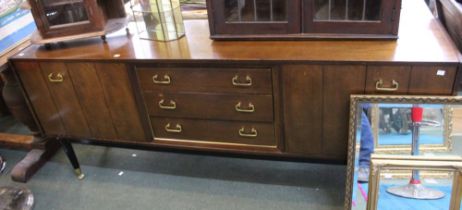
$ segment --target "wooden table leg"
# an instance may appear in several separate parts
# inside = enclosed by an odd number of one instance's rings
[[[59,141],[63,147],[63,149],[72,165],[74,169],[74,171],[78,179],[82,180],[85,176],[82,172],[78,160],[71,143],[70,142],[70,141],[64,138],[60,139],[59,140]]]
[[[44,147],[39,149],[33,149],[29,151],[25,158],[24,158],[17,164],[16,164],[11,173],[11,177],[13,181],[25,183],[56,153],[60,146],[57,141],[53,139],[49,139],[48,141],[44,143]]]

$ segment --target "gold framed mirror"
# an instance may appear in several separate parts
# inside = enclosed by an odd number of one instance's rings
[[[347,175],[344,208],[348,210],[363,210],[367,209],[367,197],[369,186],[368,180],[369,178],[370,156],[373,154],[378,155],[388,155],[392,157],[399,157],[405,155],[411,155],[413,138],[414,135],[409,135],[409,131],[405,131],[406,135],[400,136],[403,142],[399,142],[399,148],[394,148],[392,153],[389,148],[379,148],[375,151],[376,144],[373,138],[377,138],[372,129],[375,125],[379,129],[379,120],[373,120],[371,113],[374,107],[391,107],[395,106],[408,108],[419,107],[423,112],[423,119],[421,124],[419,121],[419,130],[412,133],[434,134],[434,137],[438,137],[437,144],[427,146],[425,141],[419,142],[421,135],[417,140],[418,150],[414,149],[416,157],[423,157],[429,159],[447,156],[462,156],[462,137],[453,135],[462,132],[452,129],[458,127],[459,122],[453,121],[460,118],[453,113],[462,113],[462,97],[452,96],[410,96],[388,95],[352,95],[350,103],[349,136],[348,144],[347,169]],[[450,177],[447,172],[427,170],[419,174],[420,178],[425,185],[427,180],[435,181],[444,180]],[[437,131],[425,128],[425,115],[432,112],[434,113],[438,112],[439,122]],[[408,179],[411,173],[391,169],[387,173],[381,174],[381,179]],[[407,109],[401,116],[413,117]],[[367,176],[366,180],[359,180]],[[429,109],[435,109],[440,111],[431,110]]]
[[[371,126],[374,138],[374,151],[386,154],[395,153],[410,152],[410,147],[406,146],[410,143],[411,130],[409,126],[411,120],[406,117],[410,112],[412,106],[408,104],[374,104],[370,109],[370,114]],[[425,112],[423,118],[424,124],[421,128],[421,136],[420,149],[424,151],[441,151],[443,152],[452,150],[452,123],[453,110],[450,106],[444,105],[432,105],[424,105]]]

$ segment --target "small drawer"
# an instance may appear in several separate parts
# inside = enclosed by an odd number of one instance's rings
[[[186,118],[205,119],[228,120],[236,120],[262,122],[273,122],[273,100],[272,95],[243,95],[207,94],[190,94],[156,93],[145,93],[144,95],[148,111],[151,116],[162,117],[171,117]]]
[[[420,65],[416,65],[412,67],[411,76],[411,81],[409,87],[409,94],[428,95],[451,95],[453,92],[453,88],[456,76],[457,66],[446,66]]]
[[[411,66],[379,66],[371,65],[367,67],[366,89],[366,93],[371,94],[407,94],[408,90],[411,70]]]
[[[275,130],[272,123],[254,123],[242,122],[220,121],[198,120],[193,120],[169,118],[151,118],[154,134],[156,138],[163,138],[188,141],[204,141],[209,143],[214,142],[218,144],[228,143],[231,144],[257,145],[276,146],[277,144],[275,136]]]
[[[185,92],[226,92],[253,93],[272,94],[272,78],[270,69],[259,69],[215,68],[153,68],[137,67],[137,72],[140,83],[143,90],[162,90]]]

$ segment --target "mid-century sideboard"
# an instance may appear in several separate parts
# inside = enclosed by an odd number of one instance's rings
[[[12,57],[10,61],[15,77],[20,83],[29,108],[38,126],[38,137],[59,139],[66,141],[158,149],[162,148],[264,157],[287,158],[345,163],[346,159],[349,121],[349,98],[351,94],[401,94],[424,95],[453,95],[459,73],[460,54],[438,21],[434,19],[422,1],[403,0],[399,40],[362,40],[256,41],[212,41],[209,37],[209,26],[206,20],[185,20],[186,37],[177,41],[159,42],[138,39],[135,35],[127,37],[124,33],[107,36],[107,44],[98,39],[92,39],[62,43],[49,50],[39,45],[33,45]]]

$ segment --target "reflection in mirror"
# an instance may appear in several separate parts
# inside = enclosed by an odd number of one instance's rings
[[[399,158],[404,155],[429,158],[446,157],[457,157],[462,155],[462,136],[454,135],[458,132],[452,127],[459,127],[462,123],[454,119],[460,118],[453,113],[462,113],[462,97],[428,97],[406,96],[352,96],[351,101],[349,149],[345,209],[363,210],[367,209],[371,156],[382,155]],[[452,175],[447,172],[428,170],[398,170],[391,169],[381,172],[379,180],[382,185],[393,186],[397,188],[394,192],[380,189],[379,209],[409,209],[409,206],[419,206],[419,209],[450,209],[448,208],[440,208],[450,204],[446,201],[450,194]],[[429,192],[425,197],[418,198],[411,196],[407,197],[402,195],[411,191],[415,193],[416,191]],[[434,189],[443,193],[438,196],[431,190]]]
[[[410,156],[403,156],[399,159],[390,159],[385,156],[378,157],[374,155],[371,160],[371,177],[369,183],[367,208],[372,210],[379,209],[448,209],[453,210],[460,209],[460,194],[462,188],[459,182],[462,177],[462,158],[429,158]],[[444,175],[442,175],[431,178],[422,175],[417,181],[415,173],[426,174],[434,174],[439,173]],[[399,177],[391,175],[396,172],[407,175]],[[409,191],[411,185],[415,187]],[[409,180],[414,180],[410,184]]]
[[[412,105],[408,104],[376,104],[368,110],[370,118],[373,135],[375,151],[379,151],[385,153],[399,153],[401,150],[410,151],[411,147],[407,147],[412,141],[412,131],[411,126],[412,122],[411,115]],[[449,150],[452,145],[451,136],[449,135],[452,125],[449,120],[447,123],[446,120],[451,119],[453,109],[448,106],[437,104],[427,104],[419,106],[424,109],[422,122],[420,124],[419,148],[425,151],[434,150],[432,151],[440,150],[445,151]]]

